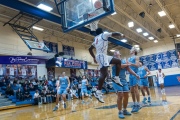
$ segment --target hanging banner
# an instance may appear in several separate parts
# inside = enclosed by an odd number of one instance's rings
[[[43,40],[45,45],[49,48],[50,52],[48,53],[53,53],[57,54],[58,52],[58,43],[51,42]]]
[[[171,50],[167,51],[154,54],[143,56],[140,57],[140,60],[143,61],[144,65],[147,66],[150,71],[158,70],[158,68],[164,69],[176,67],[178,66],[178,62],[176,52],[175,50]]]
[[[57,57],[55,63],[57,68],[58,67],[67,68],[82,69],[87,69],[87,61],[77,60],[69,59],[65,59],[62,57]]]
[[[43,57],[39,56],[0,56],[0,64],[45,64],[45,62],[46,58],[42,56]]]
[[[63,48],[64,55],[72,56],[76,56],[75,55],[74,47],[69,46],[65,45],[62,45],[62,50]]]

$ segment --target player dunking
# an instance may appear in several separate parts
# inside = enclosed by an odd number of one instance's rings
[[[129,81],[131,89],[132,99],[134,103],[133,107],[131,112],[134,113],[139,111],[140,109],[140,103],[139,105],[140,100],[140,96],[138,88],[138,81],[134,75],[130,74],[129,77]],[[138,72],[139,62],[139,57],[137,55],[137,50],[133,47],[130,51],[131,56],[128,60],[128,61],[131,65],[130,68],[136,73]]]
[[[119,74],[121,67],[121,60],[120,60],[116,58],[111,57],[113,56],[109,56],[107,55],[108,43],[108,38],[112,36],[113,37],[119,36],[124,37],[123,34],[116,32],[111,33],[107,32],[103,32],[102,28],[98,28],[96,31],[97,36],[94,39],[94,41],[89,49],[89,52],[92,57],[93,57],[94,61],[94,62],[99,64],[99,67],[101,74],[99,78],[98,90],[96,91],[94,95],[99,101],[99,102],[104,103],[104,101],[102,95],[102,87],[106,77],[107,77],[108,73],[108,70],[109,64],[115,64],[116,66],[116,74],[114,80],[113,78],[113,82],[114,82],[119,85],[122,86],[122,85],[119,78]],[[96,57],[93,52],[93,51],[94,47],[96,50]]]
[[[67,90],[69,89],[70,83],[69,79],[65,74],[65,72],[62,72],[62,77],[59,77],[59,85],[58,84],[57,82],[57,86],[61,86],[60,87],[59,90],[57,90],[56,105],[54,109],[52,110],[55,111],[57,110],[59,106],[58,107],[59,99],[62,95],[63,100],[64,108],[66,108],[66,98]]]
[[[148,97],[148,101],[147,102],[150,103],[151,103],[150,92],[148,86],[149,88],[149,83],[147,77],[150,73],[149,69],[145,66],[144,66],[142,61],[139,62],[140,67],[138,69],[138,75],[140,76],[140,80],[139,84],[141,88],[141,90],[143,97],[144,97],[142,102],[145,104],[146,104],[146,102],[147,99],[145,95],[145,90],[147,93]]]
[[[129,89],[128,84],[126,80],[126,70],[128,71],[135,76],[136,76],[137,79],[139,79],[139,77],[135,72],[131,70],[129,66],[131,65],[128,63],[127,62],[125,59],[121,59],[121,54],[120,55],[119,51],[115,51],[114,53],[114,57],[122,60],[120,61],[122,62],[121,66],[121,70],[119,74],[119,76],[120,80],[123,85],[123,87],[116,85],[118,84],[113,83],[113,87],[117,93],[117,104],[119,112],[119,118],[123,119],[125,118],[124,115],[131,115],[131,113],[130,113],[126,110],[128,103],[128,97]],[[113,66],[112,69],[112,75],[115,76],[116,70],[116,66]],[[122,107],[123,105],[123,109],[122,111]]]

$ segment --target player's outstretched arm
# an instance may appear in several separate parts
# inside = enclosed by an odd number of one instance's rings
[[[124,34],[117,32],[112,32],[112,37],[125,37]]]

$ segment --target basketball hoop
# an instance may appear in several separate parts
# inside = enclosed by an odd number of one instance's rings
[[[91,32],[92,31],[96,31],[96,30],[98,27],[99,19],[98,21],[94,21],[88,25],[90,25]]]
[[[44,45],[45,46],[43,41],[40,41],[38,44],[38,48],[42,49],[43,47],[44,49]]]

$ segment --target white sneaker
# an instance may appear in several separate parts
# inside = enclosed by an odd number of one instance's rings
[[[113,79],[112,77],[112,82],[113,82],[122,87],[123,87],[122,83],[120,82],[120,78],[118,77],[114,77]]]
[[[104,103],[103,96],[102,97],[102,92],[97,90],[94,94],[94,95],[99,102]]]

